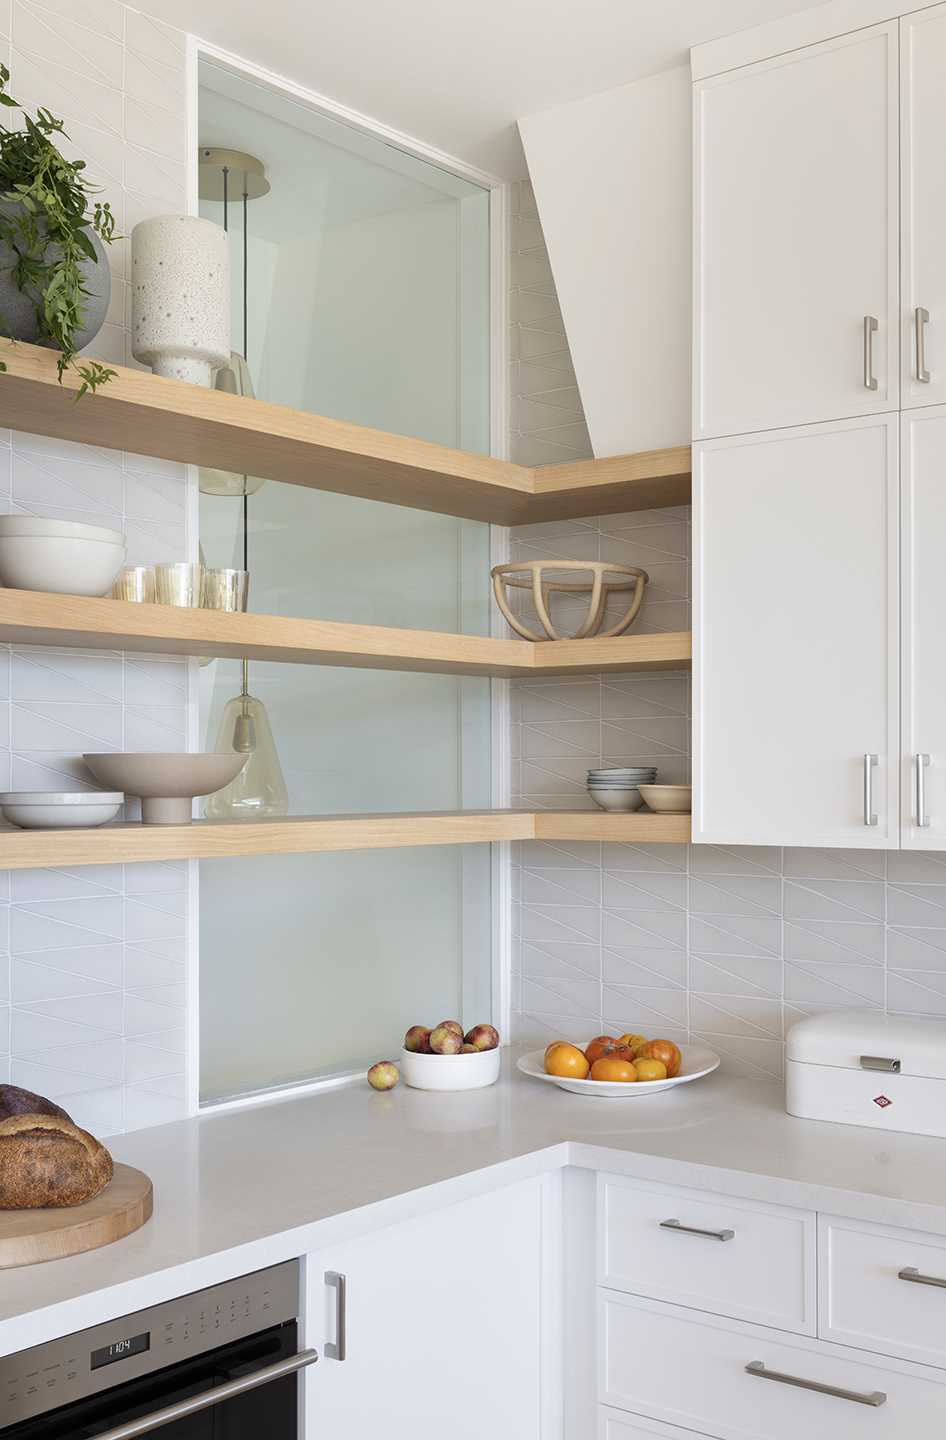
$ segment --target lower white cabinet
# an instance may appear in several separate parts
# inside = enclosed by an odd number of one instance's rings
[[[868,1435],[888,1440],[911,1436],[931,1440],[946,1428],[946,1385],[938,1372],[879,1355],[867,1355],[763,1327],[702,1315],[687,1309],[601,1290],[599,1294],[599,1396],[601,1404],[725,1440],[798,1440],[798,1436],[831,1436],[833,1440],[859,1440]]]
[[[898,415],[893,414],[703,442],[694,447],[694,779],[693,840],[724,844],[888,848],[899,845]]]
[[[560,1242],[554,1175],[530,1180],[443,1208],[306,1258],[306,1343],[319,1349],[321,1360],[307,1373],[305,1385],[305,1440],[415,1440],[419,1434],[445,1433],[453,1440],[481,1440],[485,1433],[515,1436],[517,1440],[556,1440],[561,1435],[559,1317],[555,1264]],[[338,1285],[325,1276],[345,1276],[345,1317],[341,1320]],[[344,1341],[344,1360],[332,1356],[339,1342]]]
[[[597,1440],[694,1440],[694,1431],[684,1430],[652,1420],[645,1420],[635,1416],[601,1406],[598,1415]]]

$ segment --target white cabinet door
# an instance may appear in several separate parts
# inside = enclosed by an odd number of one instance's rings
[[[939,5],[901,19],[901,78],[902,354],[901,363],[903,408],[946,402],[946,167],[943,162],[943,142],[946,126],[946,5]]]
[[[554,1234],[554,1177],[539,1177],[429,1213],[306,1258],[306,1344],[317,1347],[322,1358],[307,1374],[305,1397],[306,1440],[416,1440],[420,1433],[444,1432],[454,1440],[480,1440],[489,1431],[526,1440],[546,1440],[561,1432],[561,1409],[556,1391],[562,1373],[556,1335],[542,1319],[557,1314],[553,1256],[560,1237]],[[347,1281],[346,1358],[341,1362],[324,1349],[338,1343],[337,1288],[325,1282],[326,1271],[344,1274]]]
[[[695,87],[695,236],[694,437],[711,437],[893,410],[899,404],[898,197],[898,27],[893,21],[701,81]]]
[[[946,405],[903,414],[902,429],[902,844],[905,849],[946,850],[946,660],[943,637],[946,607]]]
[[[714,843],[887,848],[899,845],[898,500],[897,415],[893,415],[703,443],[694,449],[694,840]]]

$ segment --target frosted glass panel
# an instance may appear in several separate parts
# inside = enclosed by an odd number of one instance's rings
[[[263,160],[273,189],[247,206],[247,356],[256,395],[319,413],[485,452],[489,446],[488,194],[221,70],[204,65],[201,72],[201,144],[248,151]],[[456,1015],[470,1024],[490,1017],[489,847],[446,848],[204,862],[200,865],[201,1093],[204,1101],[359,1068],[394,1051],[408,1023]],[[256,663],[250,665],[250,690],[267,706],[294,814],[471,808],[489,805],[489,681]],[[250,610],[419,628],[488,633],[489,538],[482,524],[270,482],[248,500]],[[241,500],[202,494],[199,534],[208,565],[240,565],[243,548]],[[218,660],[200,669],[201,748],[213,748],[224,706],[240,687],[240,662]],[[242,344],[242,213],[238,203],[229,213],[234,274],[234,345]],[[207,202],[201,212],[220,221],[221,205]]]

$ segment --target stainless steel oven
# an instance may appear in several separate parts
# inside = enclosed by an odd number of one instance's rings
[[[146,1433],[168,1440],[295,1440],[300,1436],[298,1372],[318,1359],[315,1350],[298,1350],[299,1264],[291,1261],[0,1359],[0,1440],[131,1440]]]

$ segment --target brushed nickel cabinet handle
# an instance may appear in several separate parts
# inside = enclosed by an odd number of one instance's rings
[[[878,382],[873,373],[873,336],[878,330],[878,322],[876,318],[865,314],[863,324],[863,364],[864,368],[863,383],[865,388],[875,392],[878,388]]]
[[[870,827],[878,826],[878,817],[873,808],[873,770],[878,764],[878,756],[874,753],[864,753],[863,760],[864,771],[863,784],[863,822],[865,826]]]
[[[732,1240],[735,1236],[735,1231],[731,1229],[712,1230],[684,1225],[677,1219],[669,1219],[658,1223],[660,1228],[668,1229],[682,1233],[714,1239],[723,1242]]]
[[[882,1406],[887,1400],[887,1394],[881,1391],[867,1392],[860,1392],[837,1387],[776,1371],[767,1369],[762,1361],[752,1361],[745,1366],[746,1373],[756,1377],[834,1397],[856,1403],[874,1407]]]
[[[928,753],[915,753],[914,758],[915,792],[915,822],[918,828],[929,828],[930,820],[926,810],[925,779],[925,772],[930,763],[930,757]]]
[[[858,1058],[862,1069],[897,1074],[901,1073],[901,1060],[897,1058],[862,1055]]]
[[[344,1274],[329,1270],[324,1277],[326,1284],[336,1288],[336,1320],[335,1341],[324,1344],[325,1356],[340,1362],[347,1359],[347,1278]]]
[[[930,319],[928,310],[922,307],[916,307],[914,312],[915,320],[915,358],[916,378],[919,383],[930,384],[930,373],[926,367],[925,348],[925,328]]]
[[[905,1267],[898,1272],[898,1279],[909,1282],[927,1286],[946,1289],[946,1279],[922,1274],[916,1267]]]
[[[101,1433],[98,1440],[133,1440],[156,1429],[193,1415],[266,1384],[299,1371],[319,1360],[316,1350],[307,1350],[251,1374],[214,1387],[195,1396],[171,1404],[140,1418],[118,1426]]]

